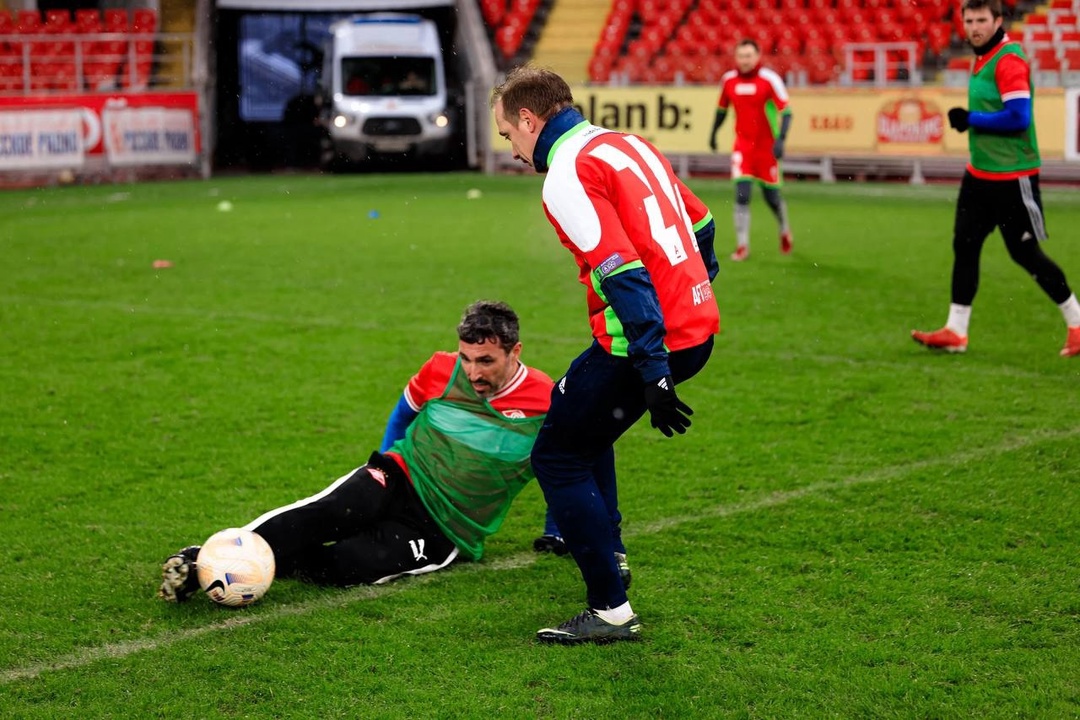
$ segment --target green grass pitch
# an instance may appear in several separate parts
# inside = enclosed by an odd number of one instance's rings
[[[755,195],[751,261],[733,265],[730,183],[692,181],[717,218],[722,270],[715,287],[725,327],[708,368],[679,393],[697,411],[689,434],[670,440],[640,423],[617,445],[624,527],[635,578],[630,598],[645,624],[643,642],[580,648],[538,646],[532,633],[582,610],[584,589],[571,560],[532,554],[544,507],[536,484],[526,489],[482,561],[380,588],[326,589],[281,579],[260,603],[239,612],[216,607],[204,598],[170,607],[154,598],[161,559],[180,547],[318,490],[367,459],[408,376],[436,349],[453,349],[460,310],[478,297],[506,299],[522,316],[524,359],[557,377],[589,340],[577,270],[542,216],[539,178],[420,175],[331,177],[283,176],[8,192],[0,200],[0,718],[819,718],[1075,717],[1080,714],[1080,361],[1056,356],[1066,334],[1059,312],[1009,259],[997,235],[987,242],[966,356],[934,356],[909,340],[910,329],[940,327],[947,311],[954,186],[790,184],[785,190],[796,239],[792,257],[778,255],[774,220]],[[1050,253],[1080,286],[1080,193],[1045,189]]]

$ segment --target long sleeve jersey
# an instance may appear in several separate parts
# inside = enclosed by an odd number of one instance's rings
[[[547,172],[543,192],[544,211],[564,246],[570,250],[579,266],[579,280],[586,288],[588,314],[593,336],[610,354],[631,357],[646,383],[669,373],[666,353],[699,345],[719,331],[719,312],[712,290],[710,269],[716,266],[712,241],[715,226],[708,208],[676,177],[668,161],[650,143],[640,137],[591,125],[573,108],[565,108],[550,119],[541,132],[534,155],[535,168]],[[702,247],[698,238],[707,238],[707,247]]]

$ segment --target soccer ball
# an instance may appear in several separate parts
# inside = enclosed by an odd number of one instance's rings
[[[271,585],[275,571],[275,561],[272,549],[266,541],[256,533],[244,529],[231,528],[215,533],[202,546],[196,560],[197,574],[200,586],[215,603],[232,607],[242,607],[253,603],[262,597]]]

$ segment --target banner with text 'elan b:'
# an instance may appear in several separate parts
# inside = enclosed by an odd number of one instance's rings
[[[966,156],[967,137],[948,128],[947,109],[967,105],[966,89],[934,88],[886,90],[794,89],[789,92],[793,119],[787,143],[787,153],[799,155],[851,155]],[[719,89],[711,87],[579,87],[573,88],[576,106],[593,123],[607,128],[639,134],[670,154],[702,154],[710,152],[708,143],[715,116]],[[1037,89],[1034,114],[1042,156],[1047,159],[1062,159],[1066,152],[1066,103],[1061,90]],[[719,153],[731,152],[735,118],[730,114],[718,135]],[[497,151],[510,149],[505,140],[499,137],[492,122],[492,147]]]

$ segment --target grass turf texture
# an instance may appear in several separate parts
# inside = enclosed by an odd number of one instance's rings
[[[1008,258],[997,235],[987,243],[967,356],[932,355],[908,339],[911,327],[938,328],[947,310],[954,186],[790,185],[785,190],[795,231],[795,255],[778,255],[774,221],[756,196],[752,260],[732,265],[731,184],[692,182],[718,218],[722,271],[716,286],[725,326],[708,369],[679,393],[697,411],[689,435],[668,441],[642,422],[618,446],[621,500],[635,581],[631,599],[645,624],[643,643],[571,648],[538,646],[534,630],[569,618],[583,607],[583,587],[571,560],[531,554],[544,509],[536,484],[526,489],[482,562],[379,588],[325,589],[279,579],[262,602],[241,612],[215,607],[203,597],[180,607],[154,599],[160,561],[178,548],[318,490],[367,458],[407,378],[436,349],[452,349],[461,308],[478,297],[507,299],[522,315],[524,359],[557,377],[589,338],[572,258],[557,243],[541,212],[537,177],[409,176],[276,177],[0,194],[0,397],[0,548],[0,717],[538,717],[549,718],[734,717],[1062,717],[1080,714],[1080,606],[1076,560],[1080,537],[1080,422],[1076,414],[1080,361],[1057,358],[1065,332],[1058,311]],[[1080,285],[1080,199],[1074,191],[1045,190],[1051,254]]]

